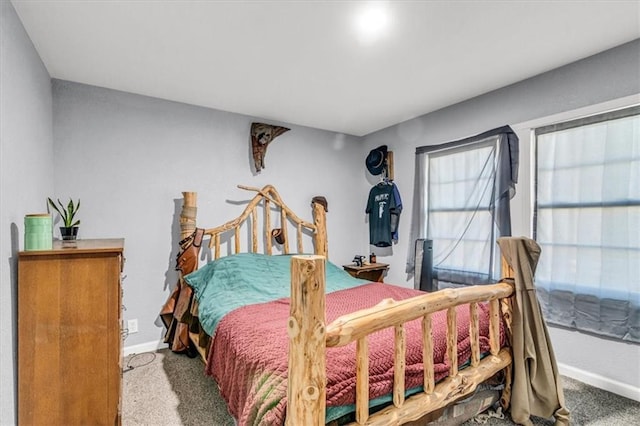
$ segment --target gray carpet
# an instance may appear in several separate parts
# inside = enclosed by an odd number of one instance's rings
[[[204,366],[199,358],[191,359],[183,355],[177,355],[165,349],[154,353],[145,353],[128,356],[124,361],[122,413],[124,426],[140,425],[169,426],[206,425],[225,426],[235,424],[218,392],[215,382],[204,374]],[[640,403],[592,387],[563,376],[566,403],[571,412],[572,425],[626,426],[631,425],[640,425]],[[485,425],[514,425],[507,415],[505,419],[489,418]],[[535,418],[534,425],[553,426],[553,421]],[[469,420],[465,425],[479,425]]]

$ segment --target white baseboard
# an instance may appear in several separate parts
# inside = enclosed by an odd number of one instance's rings
[[[596,374],[571,366],[562,363],[558,363],[559,372],[561,374],[587,384],[636,401],[640,402],[640,388],[624,383]]]
[[[159,349],[163,349],[168,347],[168,344],[161,339],[157,341],[152,341],[140,344],[128,346],[125,346],[123,350],[123,355],[126,356],[133,354],[141,353],[146,352],[151,352],[155,351]]]

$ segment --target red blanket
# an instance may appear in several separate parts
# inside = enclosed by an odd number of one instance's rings
[[[235,310],[225,316],[220,323],[214,337],[205,372],[215,378],[232,415],[237,419],[240,425],[277,425],[285,423],[288,347],[287,322],[289,315],[289,298],[266,303],[246,306]],[[400,300],[421,294],[416,290],[376,283],[328,294],[326,306],[327,324],[343,314],[374,306],[386,297]],[[356,368],[355,342],[344,347],[327,349],[327,406],[354,404],[355,399]],[[369,336],[370,364],[370,399],[391,393],[393,385],[393,372],[394,336],[393,329],[386,329]],[[423,384],[422,361],[422,344],[420,319],[406,324],[406,335],[407,341],[405,382],[407,390]],[[446,357],[446,312],[433,313],[434,359],[436,381],[446,377],[450,364]],[[470,359],[469,323],[469,309],[467,305],[457,307],[458,329],[458,365],[462,365]],[[488,307],[479,304],[481,352],[489,352]],[[505,334],[501,332],[502,345]]]

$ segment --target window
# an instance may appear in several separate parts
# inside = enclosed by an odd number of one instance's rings
[[[427,238],[433,240],[434,254],[433,264],[438,280],[460,284],[475,276],[482,282],[488,282],[493,270],[495,254],[495,229],[490,208],[498,137],[493,137],[484,141],[457,148],[446,149],[428,155],[427,210]]]
[[[500,265],[496,239],[501,236],[510,235],[509,201],[514,192],[514,186],[517,179],[517,157],[518,153],[517,138],[508,126],[473,137],[441,145],[421,147],[416,150],[416,184],[414,192],[414,210],[412,222],[413,242],[418,238],[426,238],[433,241],[433,254],[434,276],[438,282],[438,288],[453,286],[493,282],[499,277]],[[408,272],[412,271],[414,258],[409,257]]]
[[[539,300],[548,322],[608,336],[639,342],[640,335],[640,107],[634,107],[535,129],[536,175],[535,188],[534,237],[540,245],[543,253],[536,274]]]

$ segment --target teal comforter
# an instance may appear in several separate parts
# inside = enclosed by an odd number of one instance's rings
[[[240,253],[215,260],[208,263],[198,270],[188,275],[184,279],[193,288],[198,302],[199,320],[203,328],[212,337],[219,322],[228,313],[235,309],[246,305],[266,302],[290,296],[290,286],[291,274],[290,269],[291,255],[270,255],[247,253]],[[331,262],[326,262],[326,293],[353,287],[367,283],[367,281],[354,278],[342,269]]]

